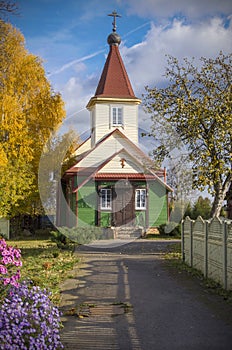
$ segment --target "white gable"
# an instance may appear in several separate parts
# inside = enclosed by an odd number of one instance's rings
[[[90,150],[91,148],[91,139],[89,138],[81,144],[75,151],[73,155],[76,156],[80,155]]]
[[[142,166],[131,157],[127,152],[123,151],[116,155],[104,166],[97,172],[100,173],[143,173],[144,170]]]
[[[84,158],[79,161],[74,167],[88,168],[89,167],[93,168],[95,167],[99,167],[104,161],[123,149],[129,154],[130,154],[133,159],[138,159],[138,162],[145,165],[146,163],[151,162],[147,156],[140,150],[130,141],[119,132],[117,131],[107,137],[102,141],[99,142],[97,146],[84,156]]]

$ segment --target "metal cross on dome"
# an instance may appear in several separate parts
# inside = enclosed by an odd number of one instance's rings
[[[121,17],[121,15],[120,15],[115,11],[114,11],[110,14],[107,15],[110,16],[114,17],[112,24],[113,26],[113,32],[116,32],[116,26],[117,28],[116,23],[116,17]]]

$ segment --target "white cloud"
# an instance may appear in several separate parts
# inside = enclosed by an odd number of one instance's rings
[[[85,108],[90,97],[85,90],[85,87],[81,80],[76,77],[71,77],[66,84],[62,87],[62,96],[66,104],[67,117],[63,127],[71,127],[79,133],[81,133],[89,128],[89,113]]]
[[[121,50],[122,56],[136,93],[139,97],[144,90],[144,85],[161,84],[164,79],[165,68],[167,64],[165,55],[169,54],[176,57],[180,60],[184,57],[194,57],[197,59],[203,56],[208,57],[215,57],[221,49],[225,53],[232,52],[232,25],[226,28],[224,26],[223,20],[219,18],[214,18],[209,21],[203,22],[197,25],[193,24],[185,24],[181,21],[175,20],[167,25],[158,26],[153,24],[148,32],[144,41],[130,48],[122,46]]]
[[[125,0],[128,6],[128,13],[146,17],[160,17],[173,16],[177,14],[185,15],[191,18],[199,18],[203,16],[213,15],[220,14],[224,14],[228,15],[232,13],[232,7],[231,0],[212,0],[208,1],[200,0],[177,0],[173,1],[167,0]]]
[[[67,114],[68,116],[73,114],[76,111],[81,108],[79,99],[83,94],[83,88],[77,78],[73,77],[71,78],[70,78],[63,88],[62,93],[63,97],[66,102]]]
[[[106,50],[102,49],[104,50],[99,50],[93,53],[82,57],[65,64],[61,67],[55,71],[51,73],[51,75],[58,74],[74,66],[76,67],[78,63],[79,63],[83,62],[100,54],[101,53],[102,53]]]
[[[73,66],[73,67],[76,73],[77,73],[81,72],[86,71],[87,68],[85,64],[81,62],[76,64]]]

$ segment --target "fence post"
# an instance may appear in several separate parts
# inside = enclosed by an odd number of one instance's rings
[[[8,240],[10,237],[10,220],[9,220],[5,218],[0,217],[0,234],[3,234]]]
[[[184,237],[184,218],[181,222],[181,249],[182,257],[182,261],[185,262],[185,244],[184,240],[185,242]]]
[[[208,236],[209,222],[205,220],[204,223],[204,235],[205,233],[204,242],[204,277],[207,278],[208,276]]]
[[[190,227],[190,267],[193,267],[193,223],[191,220]]]
[[[227,227],[227,222],[224,222],[223,225],[223,229],[222,246],[222,256],[223,262],[222,260],[223,267],[222,265],[223,281],[223,288],[226,289],[227,289],[227,231],[228,225]]]

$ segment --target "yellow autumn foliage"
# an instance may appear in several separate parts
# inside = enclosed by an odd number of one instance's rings
[[[0,20],[0,167],[0,216],[10,216],[15,215],[21,212],[30,212],[31,204],[31,199],[33,196],[33,207],[39,200],[37,185],[37,176],[40,157],[43,147],[49,138],[51,133],[57,129],[65,116],[64,104],[59,93],[54,92],[45,74],[41,59],[27,51],[23,35],[15,28],[10,24]],[[37,198],[34,197],[37,192]]]
[[[3,148],[1,144],[0,145],[0,168],[2,168],[8,165],[6,164],[8,163],[6,155]]]

